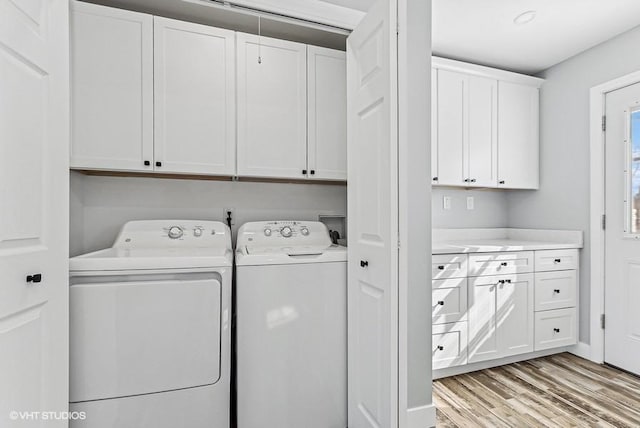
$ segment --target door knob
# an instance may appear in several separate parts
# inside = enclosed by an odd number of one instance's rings
[[[42,280],[42,276],[39,272],[38,274],[28,275],[27,274],[26,281],[28,283],[40,283]]]
[[[361,260],[360,262],[360,266],[363,268],[368,267],[368,261]]]

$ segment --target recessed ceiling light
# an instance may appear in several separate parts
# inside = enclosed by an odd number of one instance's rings
[[[513,22],[517,25],[524,25],[534,20],[536,16],[536,11],[532,10],[528,11],[526,11],[520,14],[514,18]]]

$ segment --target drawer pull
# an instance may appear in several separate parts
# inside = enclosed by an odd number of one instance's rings
[[[512,283],[512,280],[511,279],[508,279],[504,280],[499,280],[499,283],[502,284],[508,283]]]
[[[438,305],[443,306],[444,306],[445,302],[441,300],[437,302]]]
[[[368,261],[361,260],[360,262],[360,266],[363,268],[369,267],[368,266]]]
[[[561,263],[561,259],[560,258],[556,258],[555,260],[554,258],[554,264],[557,264]]]
[[[445,266],[443,265],[439,265],[438,268],[440,270],[444,270],[445,268]]]
[[[556,294],[560,294],[560,289],[555,289],[552,291]]]
[[[28,283],[40,283],[42,280],[42,276],[39,272],[38,274],[28,275],[27,274],[26,281]]]
[[[437,345],[437,350],[442,351],[444,350],[444,347],[440,345],[438,347]]]
[[[556,333],[559,333],[560,331],[560,329],[559,328],[555,328],[552,330]]]
[[[506,262],[502,262],[501,265],[502,266],[506,267],[507,265],[508,267],[508,263]]]

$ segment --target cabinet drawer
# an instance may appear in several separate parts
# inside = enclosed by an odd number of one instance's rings
[[[534,271],[533,267],[534,261],[533,252],[530,251],[526,252],[511,252],[497,253],[475,254],[469,256],[469,276],[476,276],[495,275],[510,274],[529,273]]]
[[[544,272],[535,272],[535,311],[541,311],[556,309],[574,307],[576,304],[576,298],[577,278],[575,269],[570,271]]]
[[[543,350],[558,347],[573,345],[577,343],[576,328],[576,312],[575,308],[567,308],[540,312],[536,312],[535,317],[535,351]]]
[[[468,258],[466,254],[448,254],[444,255],[432,255],[432,279],[441,279],[467,277]]]
[[[435,325],[432,328],[432,339],[433,353],[432,366],[434,370],[461,365],[467,363],[467,322],[458,322],[454,323]]]
[[[467,278],[451,278],[443,280],[433,280],[432,285],[432,316],[433,324],[449,323],[466,320],[467,306]]]
[[[538,272],[547,271],[570,270],[578,269],[578,250],[574,249],[569,249],[565,250],[557,250],[535,251],[535,270]]]

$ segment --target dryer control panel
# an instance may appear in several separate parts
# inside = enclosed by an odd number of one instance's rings
[[[210,247],[218,245],[222,247],[231,248],[231,238],[228,226],[221,222],[202,220],[150,220],[148,221],[130,221],[124,225],[113,246],[117,248],[164,248],[168,245],[172,247],[189,248]]]

